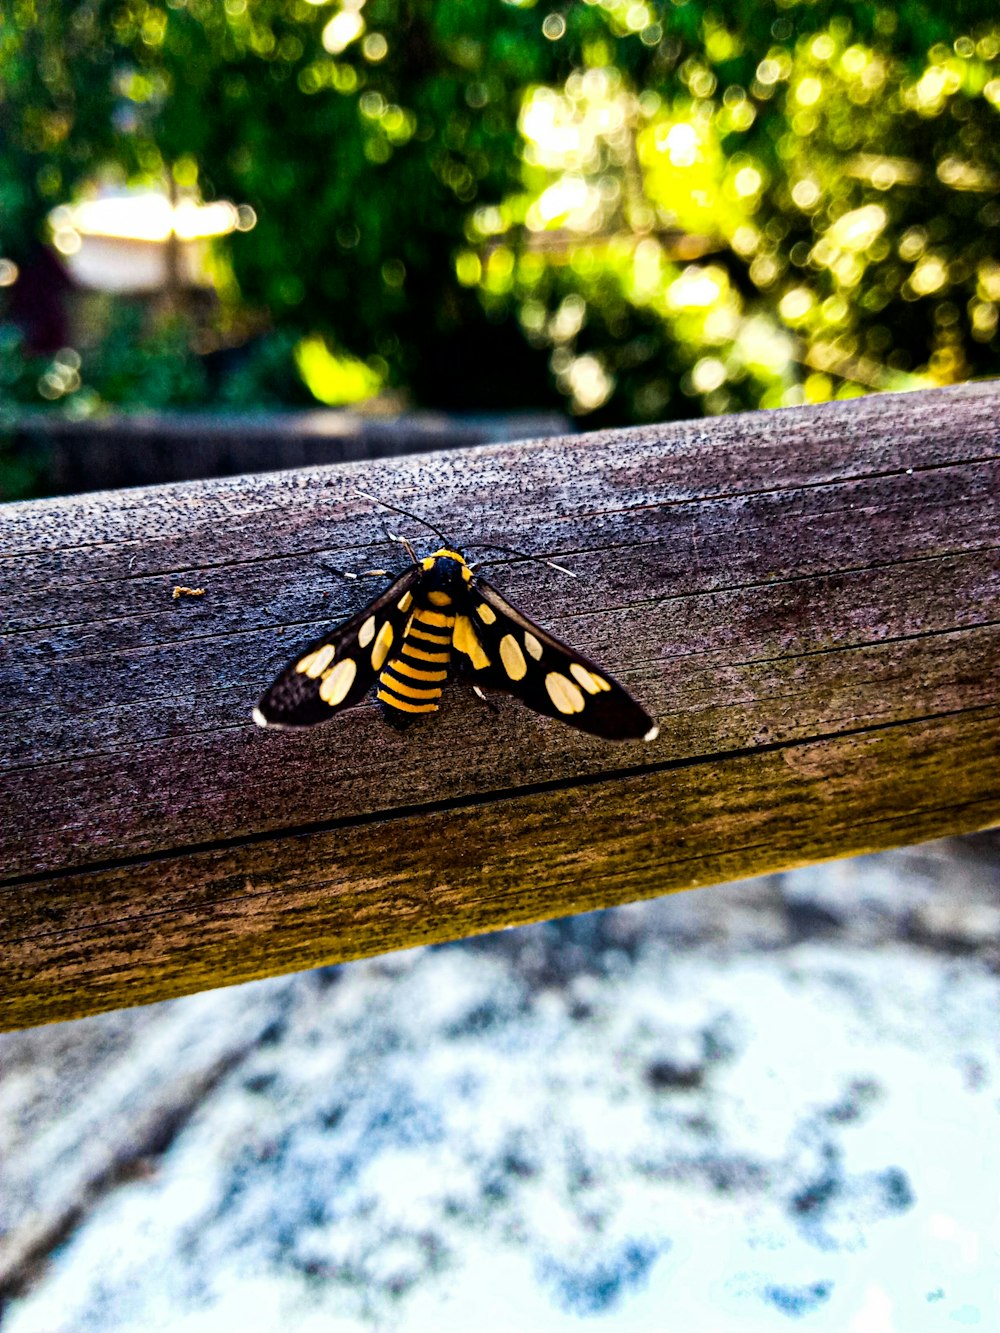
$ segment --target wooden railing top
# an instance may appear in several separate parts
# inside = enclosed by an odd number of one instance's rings
[[[1000,385],[978,386],[280,473],[9,505],[0,511],[0,1026],[22,1026],[843,855],[984,827],[1000,820]],[[385,532],[402,530],[424,552],[438,539],[379,508],[363,491],[422,514],[462,548],[490,540],[551,556],[580,573],[576,580],[537,563],[492,566],[489,578],[527,613],[618,675],[659,719],[661,735],[652,745],[598,742],[501,697],[495,712],[454,683],[437,718],[399,735],[367,703],[308,733],[262,733],[249,720],[257,696],[297,647],[359,606],[375,589],[335,573],[405,561]],[[173,599],[175,585],[205,588],[204,597]]]

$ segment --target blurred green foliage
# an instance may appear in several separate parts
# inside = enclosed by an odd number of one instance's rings
[[[109,171],[123,181],[166,181],[254,208],[257,226],[222,243],[218,309],[194,337],[182,311],[114,307],[76,366],[29,361],[7,343],[0,396],[86,412],[102,405],[281,404],[307,400],[301,370],[404,389],[415,404],[467,409],[564,403],[587,424],[610,424],[842,396],[997,373],[1000,294],[1000,21],[994,0],[882,4],[796,0],[667,0],[602,0],[561,6],[493,0],[165,0],[11,0],[0,14],[0,253],[17,265],[46,230],[48,212]],[[256,334],[243,355],[228,354],[245,330]]]

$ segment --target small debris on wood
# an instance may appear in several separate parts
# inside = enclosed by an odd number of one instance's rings
[[[173,600],[179,600],[182,596],[197,597],[201,597],[205,595],[205,588],[193,588],[181,585],[174,585],[172,596]]]

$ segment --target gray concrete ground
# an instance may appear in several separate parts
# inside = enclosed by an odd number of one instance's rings
[[[583,1327],[626,1333],[768,1333],[793,1326],[830,1333],[912,1333],[1000,1326],[1000,844],[988,834],[665,898],[650,903],[0,1037],[0,1323],[5,1333],[228,1332],[555,1333]]]

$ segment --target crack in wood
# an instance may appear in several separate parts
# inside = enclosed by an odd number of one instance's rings
[[[570,781],[562,779],[488,791],[410,806],[388,807],[345,818],[313,821],[307,824],[288,826],[244,837],[191,844],[99,862],[85,863],[61,870],[0,879],[0,896],[34,883],[54,882],[61,878],[98,874],[123,868],[313,835],[407,820],[417,816],[460,812],[553,792],[568,792],[609,783],[618,784],[632,777],[671,773],[704,765],[722,765],[741,758],[758,757],[903,728],[947,718],[990,712],[990,705],[976,708],[957,709],[874,724],[863,725],[792,740],[768,743],[726,751],[580,775]]]

